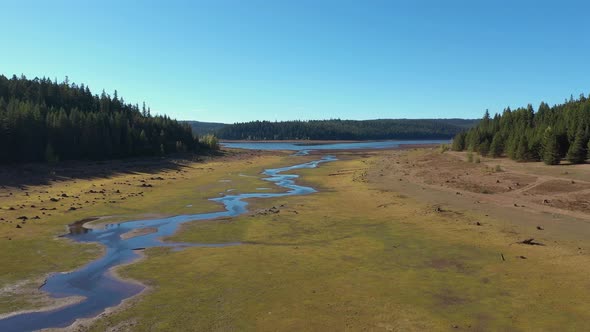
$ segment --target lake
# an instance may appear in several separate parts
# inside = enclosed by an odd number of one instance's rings
[[[317,143],[306,143],[305,141],[299,142],[283,142],[279,141],[267,142],[250,142],[246,141],[240,142],[221,142],[221,146],[229,148],[234,148],[260,150],[285,150],[300,151],[323,150],[337,150],[360,149],[379,149],[396,148],[402,145],[438,144],[447,144],[451,142],[451,140],[386,140],[384,141],[341,142]]]

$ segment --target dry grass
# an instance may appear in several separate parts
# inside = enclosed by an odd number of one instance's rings
[[[99,173],[93,176],[77,177],[65,171],[53,180],[41,181],[32,176],[28,179],[17,179],[28,185],[4,186],[0,193],[0,249],[0,313],[41,307],[53,303],[37,290],[48,273],[67,271],[80,267],[101,254],[101,249],[98,245],[74,243],[58,236],[67,232],[67,224],[93,216],[111,216],[101,222],[113,222],[161,216],[204,212],[221,208],[207,199],[233,188],[249,192],[269,184],[265,181],[260,180],[258,174],[262,169],[260,165],[282,165],[289,163],[288,158],[279,155],[248,153],[215,160],[205,163],[185,161],[179,161],[178,167],[156,169],[152,166],[148,171],[143,167],[133,168],[133,163],[120,172]],[[24,215],[28,220],[17,219]],[[22,285],[18,287],[10,287],[16,284]]]
[[[90,330],[100,331],[127,322],[134,322],[132,330],[389,330],[393,331],[466,329],[473,330],[583,330],[590,315],[590,304],[587,256],[567,245],[530,246],[515,244],[522,234],[506,231],[506,222],[477,212],[425,204],[386,186],[385,175],[380,176],[383,160],[379,158],[361,158],[352,154],[342,154],[343,161],[323,165],[318,169],[300,171],[306,181],[322,190],[312,195],[254,202],[253,211],[273,206],[280,207],[280,213],[266,215],[254,213],[234,219],[191,223],[175,236],[174,241],[219,242],[242,241],[243,245],[218,248],[191,248],[180,252],[158,249],[148,250],[148,259],[121,269],[122,274],[154,286],[152,291],[136,300],[131,308],[102,317]]]

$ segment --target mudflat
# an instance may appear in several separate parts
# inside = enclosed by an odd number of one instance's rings
[[[482,159],[478,164],[467,162],[466,155],[426,148],[418,149],[367,151],[332,151],[340,159],[313,169],[296,170],[300,181],[319,190],[311,195],[252,201],[249,214],[234,218],[187,223],[167,241],[206,243],[238,242],[242,245],[213,248],[198,247],[175,251],[165,248],[148,248],[142,261],[118,269],[117,274],[147,284],[150,289],[116,309],[74,326],[78,330],[345,330],[374,330],[397,331],[420,330],[583,330],[590,316],[588,233],[587,197],[590,165],[550,167],[535,163],[522,164],[502,159]],[[12,194],[0,199],[9,222],[3,222],[2,250],[14,249],[17,253],[0,255],[11,272],[1,275],[3,287],[24,280],[35,280],[52,271],[65,271],[79,266],[100,255],[100,248],[56,239],[68,223],[88,217],[113,216],[96,222],[115,222],[144,215],[184,213],[186,209],[209,211],[216,206],[207,199],[229,189],[247,192],[269,185],[260,180],[262,169],[317,159],[317,155],[294,157],[287,154],[255,152],[202,163],[183,161],[181,170],[157,170],[150,172],[116,172],[110,176],[88,179],[70,178],[41,185],[7,188]],[[42,295],[2,293],[3,312],[40,306]],[[42,208],[54,208],[51,216],[20,222],[16,229],[17,216],[34,214]],[[104,187],[106,197],[92,205],[83,203],[91,198]],[[69,210],[78,195],[82,209]]]

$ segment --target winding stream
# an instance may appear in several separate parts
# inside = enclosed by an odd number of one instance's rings
[[[80,302],[53,310],[24,313],[5,318],[0,320],[0,331],[6,332],[15,331],[29,331],[50,328],[67,327],[77,319],[93,317],[101,313],[107,308],[118,305],[124,300],[140,293],[145,288],[140,284],[115,278],[109,270],[113,267],[136,260],[140,256],[133,250],[154,247],[172,247],[179,250],[186,247],[203,246],[215,247],[236,245],[240,243],[206,244],[184,243],[161,243],[160,238],[172,235],[183,222],[235,216],[248,212],[246,199],[255,198],[273,198],[286,196],[310,194],[316,191],[312,188],[295,184],[296,175],[283,173],[291,170],[316,167],[321,163],[337,160],[332,156],[326,156],[322,159],[286,167],[266,170],[262,174],[269,176],[263,179],[289,190],[281,193],[248,193],[225,196],[211,199],[224,205],[224,211],[187,215],[151,220],[139,220],[110,225],[104,229],[93,230],[83,228],[84,232],[73,233],[65,236],[77,242],[98,242],[106,247],[106,253],[100,258],[75,271],[64,273],[56,273],[49,277],[41,289],[54,298],[63,298],[73,296],[81,296],[86,298]],[[155,228],[156,232],[122,240],[121,235],[130,231],[145,228]]]

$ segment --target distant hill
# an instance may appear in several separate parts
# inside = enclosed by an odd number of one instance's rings
[[[191,128],[194,135],[198,135],[213,134],[217,132],[220,129],[227,125],[228,124],[211,122],[189,121],[181,121],[188,124],[189,124]]]
[[[449,119],[424,119],[426,120],[437,121],[451,125],[467,129],[471,128],[478,124],[480,121],[480,119],[467,119],[451,118]]]
[[[393,139],[450,139],[458,133],[475,126],[481,120],[469,119],[387,119],[365,120],[337,120],[285,121],[284,122],[254,121],[223,126],[216,131],[217,136],[222,139],[251,140],[289,140],[293,139],[314,140],[370,140]]]

